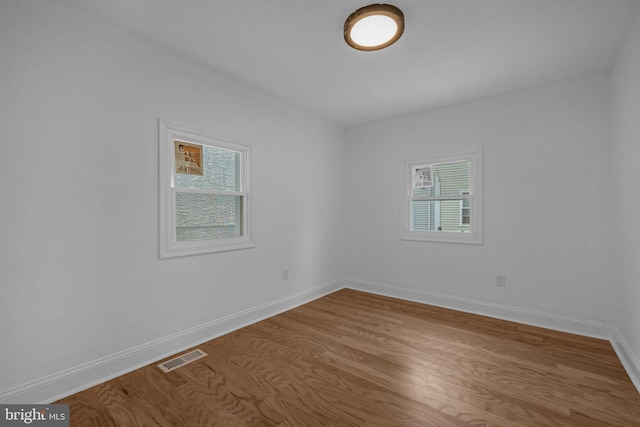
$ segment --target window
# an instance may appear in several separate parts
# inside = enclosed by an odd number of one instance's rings
[[[181,125],[161,120],[159,134],[160,158],[160,257],[165,258],[256,247],[251,239],[250,226],[250,198],[248,177],[250,154],[250,147],[232,142],[206,136],[200,131]]]
[[[483,243],[482,215],[482,148],[477,150],[460,154],[405,162],[402,218],[402,239],[409,240],[479,244]]]

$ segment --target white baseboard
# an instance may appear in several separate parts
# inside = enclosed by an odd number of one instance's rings
[[[216,320],[100,359],[8,390],[0,391],[0,403],[49,403],[65,397],[163,359],[197,345],[306,303],[341,289],[346,288],[482,315],[560,331],[609,340],[636,388],[640,391],[640,360],[633,352],[618,328],[611,324],[481,301],[409,288],[353,279],[345,279],[331,282]]]
[[[123,351],[91,362],[8,390],[0,391],[0,402],[5,404],[18,403],[50,403],[93,386],[117,377],[228,333],[291,309],[341,289],[345,286],[342,280],[337,280],[238,313]]]
[[[626,371],[637,390],[640,392],[640,358],[636,355],[634,353],[626,340],[618,328],[614,326],[613,329],[613,336],[611,339],[611,343]]]
[[[595,321],[528,309],[487,302],[403,287],[352,279],[346,279],[344,285],[348,288],[382,295],[452,309],[515,322],[554,330],[609,340],[612,336],[612,326],[608,323]]]

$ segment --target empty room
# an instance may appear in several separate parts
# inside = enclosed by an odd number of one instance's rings
[[[0,291],[0,425],[143,426],[640,426],[640,221],[640,38],[640,0],[399,0],[386,5],[349,0],[0,0]]]

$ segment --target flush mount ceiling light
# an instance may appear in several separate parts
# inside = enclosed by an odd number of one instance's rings
[[[397,41],[403,33],[404,29],[404,16],[401,10],[392,5],[384,4],[373,4],[361,8],[357,10],[348,17],[344,25],[344,38],[347,44],[357,50],[370,51],[382,49],[389,46]]]

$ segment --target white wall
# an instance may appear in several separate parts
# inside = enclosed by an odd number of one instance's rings
[[[214,321],[321,287],[328,287],[344,276],[340,235],[343,211],[339,195],[343,182],[344,134],[343,130],[126,33],[47,0],[0,1],[0,201],[0,289],[0,357],[5,367],[0,370],[0,399],[58,374],[119,354]],[[206,129],[216,136],[230,136],[253,145],[253,177],[256,249],[159,261],[158,256],[158,162],[157,135],[158,117]],[[282,281],[282,268],[289,268],[290,280]]]
[[[608,276],[607,245],[612,213],[604,202],[611,189],[608,181],[611,129],[608,73],[601,73],[458,105],[348,129],[349,235],[348,275],[365,288],[394,287],[447,297],[451,301],[468,301],[581,319],[603,324],[610,320],[610,281]],[[402,161],[454,153],[478,146],[484,146],[484,196],[485,240],[483,245],[470,245],[400,241],[400,208],[403,179]],[[507,286],[503,288],[495,286],[497,274],[506,274]]]
[[[615,224],[614,241],[614,269],[616,301],[615,322],[622,335],[622,340],[630,360],[635,366],[637,377],[640,381],[640,224],[637,214],[640,210],[639,186],[640,182],[640,87],[640,20],[636,25],[619,58],[613,73],[613,96],[614,102],[615,132],[612,173],[613,177],[612,188],[615,188],[615,207],[612,211],[612,220]]]
[[[640,29],[638,25],[616,67],[612,86],[607,72],[354,128],[347,132],[119,30],[47,0],[0,1],[0,181],[0,290],[0,358],[12,368],[0,370],[0,401],[31,398],[45,400],[96,377],[81,377],[86,370],[107,376],[158,355],[159,350],[176,351],[177,336],[188,331],[186,341],[222,318],[224,328],[339,286],[345,276],[362,283],[392,286],[468,301],[605,324],[612,320],[626,339],[630,357],[640,354],[640,281],[637,213],[640,204],[633,195],[640,177],[634,162],[639,157],[640,73]],[[200,127],[213,133],[246,141],[254,147],[254,204],[256,249],[159,261],[157,255],[157,121],[159,117]],[[400,241],[401,161],[451,153],[483,145],[485,168],[485,243],[480,246]],[[614,93],[615,143],[612,143],[611,85]],[[507,288],[495,287],[496,274],[507,275]],[[282,282],[282,268],[290,268],[290,281]],[[80,380],[63,382],[77,372]]]

